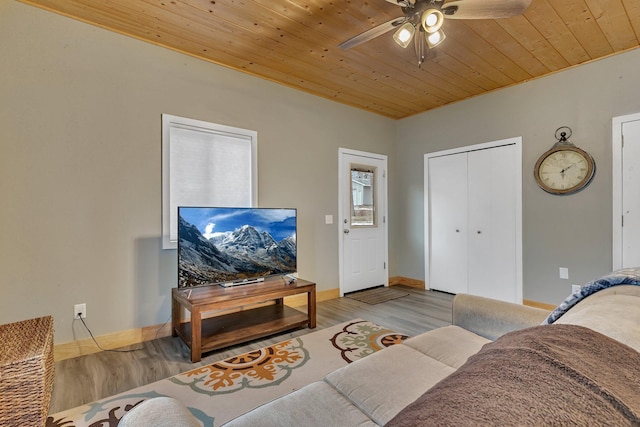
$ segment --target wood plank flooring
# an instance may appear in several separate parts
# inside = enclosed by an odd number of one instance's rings
[[[50,410],[51,414],[135,388],[210,363],[314,331],[305,328],[204,354],[200,362],[191,364],[188,349],[179,338],[165,337],[125,348],[135,350],[130,352],[103,352],[56,362],[54,386]],[[408,296],[374,305],[370,305],[348,298],[339,298],[317,303],[317,330],[357,318],[368,320],[412,337],[435,328],[451,324],[451,308],[453,295],[398,285],[393,288],[409,292]]]

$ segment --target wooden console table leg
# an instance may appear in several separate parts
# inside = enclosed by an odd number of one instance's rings
[[[191,361],[195,363],[200,361],[202,352],[201,339],[202,328],[201,313],[200,309],[194,307],[191,316]]]
[[[307,306],[309,321],[309,328],[312,329],[316,327],[316,293],[314,287],[308,294],[308,306]]]
[[[177,330],[179,326],[180,322],[180,320],[181,308],[179,303],[174,296],[172,299],[172,337],[177,337],[178,335]]]

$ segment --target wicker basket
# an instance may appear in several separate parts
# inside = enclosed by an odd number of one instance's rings
[[[53,320],[51,316],[38,318],[0,326],[0,426],[44,426],[46,421],[49,409],[54,377],[53,342]]]

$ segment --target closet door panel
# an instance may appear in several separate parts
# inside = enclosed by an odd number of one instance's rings
[[[624,218],[622,229],[622,268],[634,267],[640,265],[640,241],[637,236],[640,236],[640,186],[637,185],[640,181],[640,168],[637,166],[640,161],[640,120],[623,123],[621,132],[625,142],[622,148],[622,214]]]
[[[429,177],[430,235],[430,268],[428,285],[432,289],[453,293],[467,293],[467,287],[467,153],[429,158]]]
[[[516,152],[514,144],[490,149],[468,152],[469,239],[468,246],[469,293],[475,295],[507,301],[517,302],[516,287],[516,220],[514,207],[516,195],[516,184],[513,179],[515,172]]]

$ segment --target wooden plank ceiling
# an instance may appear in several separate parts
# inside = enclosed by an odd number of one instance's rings
[[[443,27],[448,38],[434,49],[425,63],[419,69],[412,45],[404,50],[393,42],[391,32],[345,52],[337,47],[340,42],[393,18],[403,15],[400,8],[384,0],[24,0],[24,2],[92,24],[339,102],[392,118],[399,119],[484,93],[526,81],[594,60],[639,47],[640,36],[640,0],[534,0],[523,15],[507,19],[487,20],[446,20]]]

